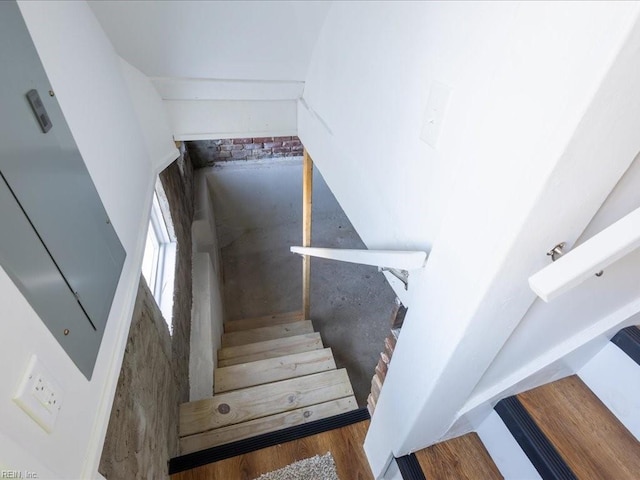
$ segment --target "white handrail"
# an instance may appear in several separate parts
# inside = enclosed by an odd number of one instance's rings
[[[366,265],[375,266],[382,268],[392,268],[402,270],[415,270],[423,267],[427,258],[427,253],[423,251],[405,251],[383,250],[341,249],[293,246],[289,249],[294,253],[316,257]]]
[[[529,285],[536,294],[546,302],[571,289],[631,252],[640,246],[640,208],[638,208],[569,252],[561,256],[554,262],[529,278]]]

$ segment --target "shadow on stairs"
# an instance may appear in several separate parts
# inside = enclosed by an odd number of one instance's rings
[[[359,410],[346,370],[337,368],[330,348],[324,348],[320,335],[313,330],[312,321],[302,319],[302,311],[226,322],[221,348],[218,352],[218,367],[214,372],[214,395],[210,398],[185,403],[180,406],[180,420],[179,427],[181,456],[170,460],[170,474],[232,456],[351,424],[370,418],[366,409]]]

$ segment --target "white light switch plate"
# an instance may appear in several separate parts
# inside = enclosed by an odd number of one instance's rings
[[[57,417],[63,402],[63,393],[62,389],[53,376],[39,360],[36,355],[33,355],[30,360],[25,374],[13,399],[22,409],[46,431],[50,433],[53,431]]]
[[[444,119],[444,117],[451,93],[451,89],[445,85],[435,81],[432,85],[426,107],[420,138],[434,148],[436,148]]]

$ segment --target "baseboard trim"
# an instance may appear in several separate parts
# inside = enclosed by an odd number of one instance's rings
[[[226,444],[172,458],[169,462],[169,475],[192,469],[197,467],[265,448],[332,430],[370,419],[368,408],[362,408],[331,417],[299,425]]]
[[[538,472],[544,479],[555,480],[577,480],[577,478],[526,410],[517,397],[513,396],[502,400],[495,406],[495,410]]]
[[[640,366],[640,329],[635,326],[630,326],[619,331],[611,340],[612,342],[622,350]]]
[[[411,454],[396,458],[396,462],[402,476],[403,480],[426,480],[425,476],[415,454],[411,453]]]

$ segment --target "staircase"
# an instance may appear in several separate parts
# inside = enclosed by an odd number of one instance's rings
[[[324,348],[320,334],[314,331],[312,321],[303,319],[302,311],[226,322],[221,347],[218,351],[218,367],[214,372],[214,394],[211,398],[185,403],[180,406],[180,448],[182,455],[195,452],[332,416],[358,408],[346,370],[337,368],[330,348]]]
[[[403,479],[455,480],[474,479],[490,480],[503,478],[517,480],[549,479],[558,480],[578,479],[583,480],[635,480],[640,478],[640,350],[640,330],[636,327],[630,327],[618,333],[607,346],[574,375],[559,380],[502,400],[495,406],[494,411],[475,432],[434,445],[397,460]]]

